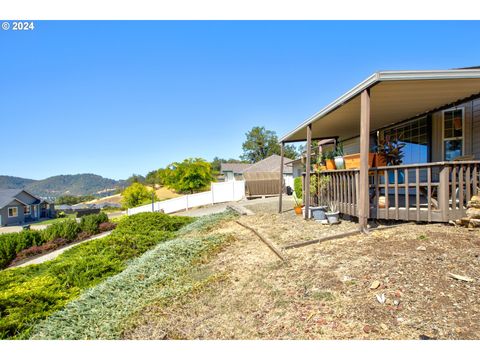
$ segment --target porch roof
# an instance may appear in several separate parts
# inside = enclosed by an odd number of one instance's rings
[[[280,142],[306,141],[306,127],[312,123],[312,138],[329,138],[333,137],[348,138],[358,136],[360,129],[360,95],[363,90],[370,88],[371,108],[371,131],[439,109],[449,104],[453,105],[457,102],[476,94],[480,94],[480,69],[457,69],[453,70],[417,71],[384,71],[375,73],[328,105],[281,138]]]

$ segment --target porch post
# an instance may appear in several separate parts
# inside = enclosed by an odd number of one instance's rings
[[[366,232],[369,215],[369,207],[370,209],[369,200],[368,167],[369,139],[370,127],[370,90],[366,89],[361,94],[360,125],[360,164],[359,193],[358,214],[360,230]]]
[[[306,171],[305,182],[304,180],[305,187],[304,191],[305,197],[304,201],[305,205],[305,213],[304,218],[307,219],[309,218],[310,198],[310,179],[311,157],[311,124],[307,125],[307,133],[306,156]]]
[[[450,169],[448,165],[444,165],[440,170],[439,179],[438,199],[439,204],[439,208],[441,212],[441,217],[444,222],[448,222],[449,218],[449,179]],[[432,200],[428,199],[426,200],[430,202]]]
[[[280,162],[279,181],[279,213],[283,212],[282,211],[282,205],[283,185],[283,177],[284,157],[284,142],[281,142],[281,155],[280,153],[281,158]]]

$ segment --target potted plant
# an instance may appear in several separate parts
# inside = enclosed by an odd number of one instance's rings
[[[334,158],[336,169],[345,169],[345,165],[343,157],[344,153],[343,148],[343,144],[342,142],[338,142],[336,148],[334,152]]]
[[[327,151],[326,151],[324,156],[325,158],[326,169],[329,170],[335,170],[336,168],[334,158],[334,152],[331,150]]]
[[[406,143],[401,143],[398,136],[396,136],[393,139],[390,135],[386,135],[384,139],[380,140],[379,143],[377,152],[380,158],[385,160],[385,166],[397,166],[402,164],[402,160],[404,156],[403,151],[404,146],[405,148]],[[404,172],[402,168],[397,171],[398,175],[398,183],[404,183]],[[387,171],[389,183],[395,183],[395,178],[393,171]]]
[[[293,194],[293,199],[294,197],[295,204],[294,208],[295,214],[300,215],[302,214],[302,204],[301,199],[298,198],[295,192]]]
[[[323,153],[321,151],[316,158],[316,162],[314,165],[314,171],[318,172],[326,169],[325,164],[325,157]]]
[[[356,153],[354,154],[344,155],[343,157],[346,169],[359,169],[360,167],[360,153]],[[369,168],[374,166],[375,153],[369,151],[368,156],[368,164]]]
[[[340,222],[339,219],[339,213],[337,205],[334,201],[330,201],[329,204],[328,212],[325,214],[329,224],[336,224]]]
[[[310,207],[310,217],[314,218],[317,221],[324,221],[327,219],[325,214],[328,207],[325,205],[323,203],[326,198],[326,193],[328,185],[330,181],[330,176],[313,176],[311,180],[310,187],[310,192],[315,195],[313,197],[315,206]],[[318,188],[318,193],[316,192]]]

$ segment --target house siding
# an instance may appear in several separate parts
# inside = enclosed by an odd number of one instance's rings
[[[476,99],[472,101],[472,153],[475,157],[475,159],[480,159],[480,99]]]
[[[344,155],[359,153],[360,151],[360,138],[358,137],[350,139],[344,141],[343,144]]]
[[[432,124],[431,145],[431,162],[438,162],[443,160],[442,149],[442,123],[443,117],[442,112],[434,112],[431,117]]]
[[[1,216],[2,226],[22,224],[24,221],[24,217],[23,204],[15,200],[10,203],[2,208],[0,211]],[[18,216],[16,217],[8,217],[8,208],[11,207],[17,207],[17,212]]]

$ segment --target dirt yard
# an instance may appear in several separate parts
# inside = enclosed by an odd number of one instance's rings
[[[133,339],[419,339],[480,339],[480,231],[441,225],[404,225],[386,230],[374,231],[367,235],[358,235],[284,251],[288,262],[284,263],[250,231],[233,222],[229,222],[212,231],[233,234],[236,239],[210,262],[199,267],[198,272],[191,275],[201,278],[212,277],[216,280],[186,297],[179,298],[170,304],[153,304],[139,313],[124,336]],[[273,206],[252,216],[243,216],[240,221],[253,227],[280,248],[287,244],[320,237],[334,232],[351,230],[356,224],[347,222],[331,227],[304,220],[290,212],[275,215]],[[467,281],[455,279],[451,274],[465,276]]]

